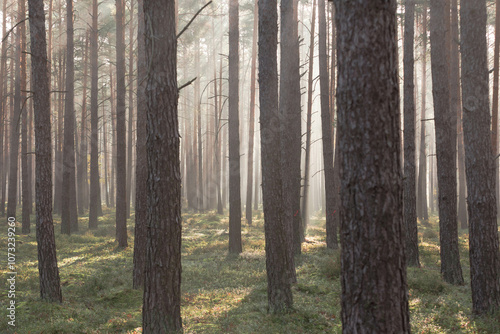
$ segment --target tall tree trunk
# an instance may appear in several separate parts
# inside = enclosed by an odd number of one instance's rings
[[[6,75],[7,53],[6,43],[2,43],[0,65],[0,184],[0,213],[3,217],[5,213],[5,199],[4,195],[5,183],[5,170],[4,166],[5,161],[4,156],[7,150],[7,141],[4,142],[4,136],[6,127],[7,113],[7,105],[4,100],[7,84]],[[6,21],[7,1],[3,1],[2,37],[5,35],[6,25]]]
[[[128,57],[129,65],[129,72],[128,76],[129,82],[128,106],[129,104],[128,123],[128,136],[127,157],[126,194],[126,198],[127,218],[131,217],[130,216],[130,209],[132,182],[132,167],[133,145],[133,122],[134,108],[133,104],[134,86],[133,66],[134,62],[133,42],[134,22],[134,0],[131,0],[130,5],[130,13],[129,32],[130,43],[129,44],[129,53]]]
[[[101,201],[99,181],[98,142],[98,57],[98,4],[97,0],[93,0],[91,39],[90,37],[91,51],[90,59],[91,63],[91,140],[90,173],[90,194],[89,217],[89,229],[95,229],[98,227],[98,223],[97,219],[101,211]]]
[[[293,254],[301,254],[302,235],[300,207],[302,135],[301,130],[301,103],[300,80],[300,65],[297,10],[297,0],[282,0],[281,4],[280,57],[280,72],[279,103],[281,122],[281,136],[283,189],[284,219],[287,229],[290,258],[289,263],[292,282],[296,282],[295,268]]]
[[[343,333],[410,333],[409,314],[404,251],[403,194],[400,153],[400,128],[396,9],[396,1],[375,2],[367,0],[355,2],[335,0],[338,38],[337,52],[338,60],[338,83],[337,94],[339,143],[342,165],[341,216],[342,268],[342,313]]]
[[[488,91],[488,70],[486,33],[487,11],[485,2],[464,0],[461,3],[461,38],[462,72],[463,106],[464,110],[463,123],[468,196],[470,265],[471,265],[471,284],[473,308],[474,313],[481,314],[498,310],[500,306],[500,260],[497,221],[494,163],[498,163],[492,153],[490,130],[489,96]]]
[[[108,150],[108,139],[107,141],[108,136],[107,121],[106,122],[104,103],[103,106],[103,141],[102,143],[103,147],[102,151],[103,157],[104,163],[103,161],[104,169],[104,188],[106,205],[109,209],[110,205],[110,195],[108,189],[109,189],[108,180],[108,171],[109,173],[108,164],[108,160],[109,162],[108,155],[109,157]],[[112,122],[112,117],[111,120]]]
[[[331,249],[338,249],[337,232],[338,228],[335,224],[334,215],[335,205],[334,201],[335,193],[333,162],[332,127],[333,125],[329,108],[329,80],[327,64],[326,33],[326,11],[325,0],[319,0],[318,5],[318,9],[319,13],[318,17],[319,25],[319,57],[320,79],[321,114],[322,132],[323,154],[325,185],[325,193],[326,239],[327,247]]]
[[[421,118],[420,125],[421,129],[420,136],[419,159],[417,202],[417,217],[420,218],[421,222],[427,223],[429,218],[427,202],[427,167],[426,144],[425,136],[426,137],[426,98],[427,64],[427,3],[424,1],[422,12],[423,21],[422,26],[422,63],[421,102]]]
[[[78,212],[82,215],[88,208],[89,193],[88,182],[88,162],[87,135],[88,135],[87,126],[88,122],[87,117],[87,86],[88,64],[88,54],[89,34],[86,32],[86,37],[84,59],[84,70],[82,98],[81,127],[80,152],[79,164],[77,170],[78,175],[77,179],[78,185]]]
[[[116,94],[117,98],[116,109],[116,115],[117,119],[116,128],[116,144],[117,148],[116,163],[117,167],[116,178],[116,237],[119,247],[127,247],[127,198],[127,189],[126,153],[126,140],[125,97],[126,90],[125,83],[125,49],[124,26],[124,0],[116,0],[116,79],[117,85]]]
[[[253,17],[254,21],[253,29],[252,50],[250,93],[250,104],[249,127],[248,152],[247,171],[247,182],[246,205],[246,218],[248,225],[252,225],[252,208],[253,172],[253,165],[254,161],[253,156],[254,146],[255,106],[256,84],[256,73],[257,51],[258,25],[258,0],[255,0]]]
[[[133,285],[134,289],[139,289],[143,287],[144,281],[144,268],[146,252],[147,222],[147,208],[148,192],[147,183],[148,173],[147,148],[146,144],[147,138],[147,132],[146,128],[147,118],[145,80],[147,72],[145,54],[144,36],[145,28],[144,23],[143,0],[138,0],[138,8],[137,51],[137,117],[136,166],[136,192],[135,215],[135,230],[134,253]]]
[[[112,139],[111,137],[112,145],[111,154],[113,158],[111,160],[111,165],[110,184],[111,182],[110,191],[111,194],[110,199],[110,203],[111,207],[115,207],[115,199],[116,193],[115,189],[116,171],[116,159],[113,157],[116,157],[116,121],[115,92],[115,88],[114,79],[112,68],[110,64],[110,89],[111,93],[110,94],[111,109],[110,111],[111,115]]]
[[[405,241],[407,265],[419,267],[418,234],[416,207],[416,170],[415,166],[416,162],[415,151],[415,121],[416,117],[414,96],[415,92],[414,79],[414,30],[415,0],[406,0],[405,5],[404,60],[404,209]]]
[[[293,305],[293,298],[291,289],[289,267],[289,248],[287,247],[286,228],[284,220],[283,193],[282,180],[280,134],[280,118],[278,106],[277,37],[278,30],[277,17],[277,5],[276,0],[259,0],[259,54],[260,120],[262,151],[261,164],[262,162],[264,221],[265,219],[265,240],[267,281],[268,306],[271,313],[287,312]]]
[[[183,330],[180,313],[181,295],[181,181],[179,155],[179,147],[180,139],[178,127],[178,114],[177,109],[178,95],[176,65],[177,43],[175,23],[175,8],[174,1],[144,0],[146,64],[149,64],[146,87],[147,111],[147,118],[148,198],[148,233],[143,315],[143,330],[145,334],[171,333]]]
[[[241,230],[241,199],[240,182],[239,125],[239,7],[238,0],[229,0],[229,118],[229,209],[229,253],[242,253]]]
[[[308,67],[308,84],[307,109],[306,132],[305,157],[305,166],[304,183],[302,203],[302,214],[303,234],[304,236],[309,219],[308,204],[309,198],[310,166],[311,144],[312,107],[313,101],[313,84],[314,46],[315,30],[316,8],[316,0],[313,0],[311,27]]]
[[[78,230],[78,221],[76,201],[75,168],[75,157],[74,128],[75,121],[74,108],[74,43],[73,39],[74,35],[73,26],[73,0],[67,0],[66,8],[67,12],[66,22],[67,24],[67,48],[67,57],[65,106],[64,123],[63,167],[61,220],[61,232],[67,234]]]
[[[438,196],[440,235],[441,270],[444,280],[451,284],[463,284],[463,280],[458,243],[457,208],[456,151],[457,138],[456,133],[456,110],[451,110],[450,99],[450,48],[449,43],[450,11],[449,0],[436,0],[431,2],[430,36],[431,46],[431,58],[435,121],[437,169],[439,189]]]
[[[498,120],[499,98],[499,83],[500,63],[499,59],[500,47],[500,1],[498,0],[496,2],[495,31],[494,52],[493,88],[492,111],[491,139],[493,155],[495,158],[498,154]],[[499,193],[499,162],[497,158],[494,163],[495,186],[497,197],[500,198]],[[497,201],[497,206],[500,206],[500,201]]]
[[[56,253],[54,230],[52,218],[52,185],[51,162],[51,134],[49,77],[45,28],[45,18],[43,0],[28,0],[31,44],[32,87],[34,102],[36,149],[35,147],[36,161],[36,233],[38,248],[38,265],[40,280],[40,286],[41,298],[49,301],[62,302],[62,297]]]
[[[462,121],[461,91],[460,82],[459,42],[458,19],[458,0],[452,0],[451,5],[452,14],[451,17],[451,60],[450,64],[451,68],[451,79],[450,83],[451,95],[451,110],[457,114],[457,153],[458,157],[457,161],[458,165],[458,180],[459,184],[458,191],[458,221],[460,224],[461,228],[467,228],[468,225],[467,220],[466,197],[467,197],[466,190],[465,162],[463,138]]]
[[[26,66],[26,24],[24,23],[20,26],[21,44],[21,101],[22,105],[21,110],[22,127],[21,134],[22,139],[21,150],[21,174],[22,184],[21,188],[22,200],[22,233],[27,235],[30,231],[30,207],[31,203],[29,190],[31,185],[28,175],[28,142],[27,144],[28,136],[28,106],[26,98],[26,93],[27,87],[26,83],[27,79]],[[26,9],[26,0],[20,0],[20,11],[21,19],[25,19]]]

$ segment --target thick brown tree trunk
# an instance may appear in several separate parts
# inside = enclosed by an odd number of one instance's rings
[[[286,228],[284,220],[283,206],[280,134],[280,118],[278,106],[277,35],[278,31],[277,16],[277,5],[276,0],[259,0],[259,52],[260,122],[262,153],[261,159],[263,180],[262,184],[265,227],[265,239],[268,306],[271,313],[287,312],[293,305],[293,298],[291,289],[289,267],[289,248],[287,247]]]
[[[116,79],[117,85],[116,94],[117,98],[116,109],[116,149],[117,153],[116,158],[116,164],[117,168],[116,175],[116,237],[119,247],[127,247],[127,197],[127,191],[126,138],[125,95],[126,91],[125,82],[125,49],[124,26],[124,0],[116,0]]]
[[[338,245],[337,234],[338,228],[335,224],[334,216],[335,198],[335,186],[334,181],[333,158],[332,129],[333,125],[329,108],[329,83],[326,40],[326,15],[325,0],[319,0],[318,4],[319,38],[319,60],[320,82],[321,112],[322,134],[324,171],[325,183],[325,192],[326,238],[327,247],[331,249],[338,249]]]
[[[338,76],[337,99],[339,142],[342,165],[341,216],[342,270],[342,315],[343,333],[410,333],[408,299],[404,250],[403,197],[403,184],[401,171],[399,95],[396,20],[397,4],[396,0],[377,2],[368,0],[355,2],[336,0]]]
[[[485,2],[469,0],[462,0],[461,5],[461,45],[463,106],[464,110],[463,124],[468,197],[470,266],[471,264],[471,283],[473,311],[478,314],[497,311],[500,307],[500,266],[495,185],[495,169],[493,164],[497,162],[492,153],[490,129],[490,121],[488,83],[488,70],[486,33],[487,11]]]
[[[493,81],[492,113],[491,138],[493,155],[495,158],[498,154],[498,120],[499,98],[499,83],[500,63],[499,59],[500,47],[500,1],[498,0],[496,2],[495,29],[494,54]],[[500,198],[499,193],[499,163],[498,158],[494,163],[495,187],[497,196]],[[500,201],[497,200],[497,206],[500,206]]]
[[[52,183],[51,160],[51,133],[49,77],[45,28],[45,18],[43,0],[28,0],[31,43],[32,90],[34,102],[36,149],[35,147],[36,161],[36,220],[38,252],[38,266],[40,278],[40,286],[41,298],[49,301],[62,302],[62,297],[56,253],[54,230],[52,219]]]
[[[240,163],[239,144],[240,146],[239,131],[239,48],[239,9],[238,0],[229,0],[229,98],[228,102],[229,106],[229,194],[229,253],[242,253],[241,230],[241,218]],[[201,162],[201,154],[199,158]]]
[[[176,63],[177,43],[175,21],[175,5],[173,0],[162,1],[154,0],[144,0],[146,63],[150,65],[146,81],[147,120],[148,198],[148,233],[143,314],[143,333],[148,334],[172,333],[183,330],[180,313],[181,295],[181,181],[179,155],[180,137],[178,127],[178,114],[177,110],[178,96]]]
[[[300,208],[301,168],[302,139],[301,124],[300,64],[297,7],[297,0],[282,0],[281,4],[280,57],[280,88],[279,103],[281,122],[282,165],[283,187],[284,217],[289,240],[290,256],[289,264],[292,282],[296,282],[295,268],[293,254],[301,254],[302,233]]]
[[[456,150],[457,139],[456,110],[451,110],[450,99],[450,30],[450,8],[448,0],[433,0],[430,7],[431,14],[430,25],[431,59],[434,106],[436,142],[437,172],[439,188],[438,197],[440,236],[441,271],[445,281],[451,284],[463,284],[463,281],[458,244],[457,205]]]
[[[414,32],[415,0],[406,0],[405,5],[404,60],[404,209],[405,241],[407,265],[419,267],[418,234],[416,207],[416,179],[415,132],[416,128],[415,123],[416,116],[414,96],[415,92],[414,79]]]
[[[74,105],[74,43],[73,39],[74,35],[73,26],[73,0],[67,0],[66,8],[67,12],[66,22],[67,26],[66,36],[67,36],[66,86],[64,120],[63,166],[61,212],[61,232],[67,234],[78,231],[78,222],[76,196],[75,173],[75,159],[74,126],[75,122]]]

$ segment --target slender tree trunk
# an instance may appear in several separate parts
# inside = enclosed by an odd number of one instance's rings
[[[247,171],[247,183],[246,206],[246,218],[248,225],[252,225],[252,204],[253,170],[253,162],[254,140],[255,108],[256,84],[256,73],[257,51],[258,25],[258,0],[255,0],[254,9],[254,23],[253,28],[252,51],[250,93],[250,104],[249,127],[248,152]]]
[[[31,203],[29,190],[31,186],[28,174],[28,142],[27,144],[28,136],[28,106],[26,96],[27,85],[26,83],[27,79],[26,66],[27,68],[26,59],[26,24],[24,23],[20,26],[21,42],[21,113],[22,125],[21,135],[22,139],[21,152],[21,175],[22,183],[21,187],[22,201],[22,233],[27,235],[30,231],[30,207]],[[20,11],[21,19],[25,19],[26,11],[26,0],[20,0]]]
[[[341,216],[342,268],[342,315],[343,333],[410,333],[408,298],[404,253],[403,188],[401,162],[399,96],[397,44],[396,1],[375,2],[368,0],[355,2],[336,0],[336,20],[338,36],[337,52],[338,60],[338,81],[337,94],[339,143],[342,165]],[[362,41],[362,45],[351,41]]]
[[[497,311],[500,307],[500,271],[499,244],[497,222],[495,182],[495,169],[493,165],[497,163],[496,158],[492,153],[492,144],[489,132],[490,128],[489,96],[488,91],[488,70],[486,33],[487,11],[485,2],[462,0],[461,5],[461,38],[462,72],[463,106],[464,110],[463,123],[468,196],[469,230],[469,242],[471,273],[472,304],[474,313],[479,314]]]
[[[143,315],[143,330],[145,334],[173,333],[182,330],[182,325],[180,312],[181,296],[181,181],[180,175],[178,118],[177,109],[178,95],[176,65],[177,42],[175,26],[175,8],[174,1],[144,0],[146,63],[149,67],[146,86],[147,110],[147,123],[148,191],[148,205],[150,209],[148,215],[148,233]],[[152,42],[156,39],[162,43]],[[164,83],[158,86],[158,82]]]
[[[0,65],[0,184],[0,214],[5,216],[5,199],[4,195],[5,183],[5,170],[4,166],[6,166],[4,156],[7,150],[7,141],[4,142],[4,137],[6,126],[7,114],[7,105],[4,100],[7,85],[6,74],[7,50],[6,43],[2,43]],[[7,1],[3,1],[2,37],[5,35],[6,25],[6,21]]]
[[[111,160],[111,165],[110,184],[111,182],[110,191],[111,194],[110,199],[110,203],[111,207],[115,207],[115,201],[116,193],[115,189],[116,171],[116,159],[113,157],[116,157],[116,147],[117,149],[116,140],[116,121],[115,92],[115,88],[114,79],[112,68],[110,65],[110,91],[111,111],[110,109],[111,117],[112,134],[111,136],[112,144],[111,154],[113,158]]]
[[[338,228],[335,224],[334,215],[335,205],[334,201],[335,193],[333,162],[333,155],[332,134],[331,130],[332,124],[331,116],[329,108],[329,84],[327,63],[326,34],[326,11],[325,0],[319,0],[318,5],[318,9],[319,13],[318,17],[319,23],[319,56],[320,78],[321,115],[322,131],[323,155],[325,186],[325,192],[326,238],[327,248],[336,249],[338,248],[337,232]]]
[[[416,182],[415,129],[415,121],[416,117],[414,96],[415,92],[414,79],[414,32],[415,0],[405,0],[405,7],[404,57],[404,220],[406,241],[405,241],[407,265],[412,266],[419,267],[418,234],[416,207]]]
[[[91,51],[90,59],[91,63],[91,140],[90,173],[90,194],[89,217],[89,229],[95,229],[98,227],[98,223],[97,219],[102,209],[101,210],[99,179],[98,144],[98,61],[98,0],[93,0],[91,39],[90,37]]]
[[[276,0],[259,0],[259,66],[260,108],[261,112],[260,123],[262,148],[263,198],[264,207],[266,259],[268,306],[271,313],[278,313],[285,312],[291,309],[293,304],[293,298],[291,289],[289,267],[289,248],[287,247],[286,228],[284,220],[283,193],[282,180],[280,134],[280,118],[278,106],[277,37],[278,30],[277,17],[277,5]]]
[[[103,157],[104,163],[103,161],[104,169],[104,188],[106,205],[109,209],[110,205],[110,195],[108,189],[108,171],[109,173],[108,164],[108,142],[107,138],[108,136],[107,123],[105,115],[105,111],[104,104],[103,105],[103,147],[102,151]]]
[[[419,160],[418,180],[417,203],[417,215],[421,222],[427,223],[429,218],[427,202],[427,167],[426,144],[425,136],[426,137],[426,98],[427,64],[427,3],[424,1],[423,8],[422,39],[422,63],[421,102],[421,119],[420,123],[421,131],[420,137]]]
[[[55,302],[62,302],[62,297],[56,253],[54,230],[52,219],[52,185],[51,162],[51,134],[49,76],[47,54],[43,0],[28,0],[31,43],[32,89],[33,93],[35,114],[36,160],[36,233],[38,248],[38,265],[40,280],[40,290],[42,299]]]
[[[116,237],[119,247],[127,247],[127,198],[127,182],[126,178],[127,174],[126,167],[126,130],[125,107],[125,95],[126,91],[125,82],[125,50],[124,27],[124,0],[116,0],[116,73],[117,87],[116,94],[117,98],[116,109],[116,115],[117,119],[116,128],[116,144],[117,148],[116,163],[117,167],[116,180]]]
[[[67,57],[65,106],[64,123],[63,167],[61,220],[61,232],[67,234],[78,230],[78,220],[76,202],[75,169],[75,157],[74,128],[75,121],[74,106],[74,43],[73,39],[74,35],[73,26],[73,0],[67,0],[66,9],[67,7],[67,15],[66,19],[67,27]]]
[[[78,204],[79,214],[82,215],[88,208],[89,193],[88,178],[88,165],[87,134],[88,136],[87,126],[88,122],[87,117],[87,86],[88,64],[88,53],[89,35],[87,32],[86,37],[84,60],[84,70],[82,98],[81,126],[80,155],[79,164],[77,169],[78,175],[77,179],[78,183]]]
[[[451,106],[452,112],[456,112],[457,116],[457,146],[458,180],[459,184],[458,191],[458,220],[461,228],[467,228],[467,220],[466,197],[467,197],[466,190],[465,162],[463,137],[462,122],[461,90],[460,83],[459,41],[458,20],[458,0],[452,0],[451,5],[452,12],[451,21],[451,60],[450,64],[451,68],[451,79],[450,83],[451,95]]]
[[[431,4],[430,34],[431,44],[431,57],[435,122],[437,165],[437,169],[439,189],[438,195],[440,234],[441,271],[445,281],[451,284],[463,284],[463,280],[458,243],[457,208],[456,151],[457,138],[456,133],[456,111],[451,109],[450,100],[450,49],[449,45],[450,9],[448,0],[433,0]]]
[[[128,106],[129,104],[128,123],[127,166],[126,185],[127,185],[126,192],[126,198],[127,218],[131,217],[130,216],[131,189],[132,187],[132,168],[133,146],[133,121],[134,109],[133,105],[134,85],[133,67],[134,61],[133,43],[134,29],[134,0],[131,0],[130,5],[130,13],[129,32],[130,39],[128,60],[129,62],[129,72],[128,76],[129,82]]]
[[[144,36],[145,28],[144,23],[143,0],[138,0],[138,20],[137,39],[138,43],[137,64],[137,122],[136,161],[136,192],[135,215],[135,230],[134,253],[133,285],[134,289],[140,289],[144,283],[144,269],[146,252],[147,222],[147,208],[148,192],[147,183],[148,173],[147,148],[146,144],[147,138],[147,132],[146,128],[147,118],[145,80],[147,72],[145,54]]]
[[[309,52],[308,81],[307,113],[306,128],[305,162],[304,186],[303,190],[302,209],[303,236],[305,233],[309,219],[308,204],[309,199],[310,165],[311,143],[312,106],[313,100],[312,98],[313,92],[314,46],[315,30],[316,8],[316,0],[313,0],[311,28]]]
[[[239,125],[239,9],[238,0],[229,0],[229,118],[229,200],[229,253],[242,253],[241,230],[241,199],[240,182]],[[199,159],[201,160],[201,153]]]

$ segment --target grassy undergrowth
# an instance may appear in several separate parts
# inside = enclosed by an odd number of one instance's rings
[[[256,215],[254,225],[250,227],[245,224],[242,229],[243,253],[239,256],[228,256],[228,218],[213,213],[203,214],[185,213],[183,231],[182,315],[185,333],[341,333],[340,308],[340,251],[326,250],[324,221],[312,220],[302,253],[296,260],[298,283],[293,286],[295,310],[288,314],[279,316],[267,314],[267,306],[263,222],[261,215]],[[40,301],[39,294],[35,233],[26,236],[18,235],[17,244],[16,326],[14,330],[7,325],[6,311],[7,295],[6,269],[7,227],[0,237],[2,279],[0,294],[0,333],[140,333],[141,321],[142,292],[132,289],[133,246],[121,251],[114,241],[114,212],[108,211],[100,219],[98,231],[88,231],[86,217],[80,218],[80,232],[70,236],[60,235],[60,225],[56,218],[56,241],[64,302],[58,305]],[[428,226],[419,226],[421,268],[408,268],[408,277],[412,329],[413,333],[500,333],[500,314],[475,319],[471,313],[471,306],[467,231],[459,231],[462,267],[466,286],[452,286],[443,282],[440,276],[439,242],[437,222],[435,217]],[[128,223],[130,246],[133,242],[133,216]]]

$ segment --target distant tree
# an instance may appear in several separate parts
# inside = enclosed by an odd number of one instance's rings
[[[147,251],[145,269],[145,282],[143,312],[143,330],[145,334],[171,333],[182,330],[180,310],[181,298],[181,180],[179,154],[180,137],[178,126],[178,114],[177,110],[178,96],[176,60],[177,46],[175,19],[175,5],[174,0],[161,1],[157,0],[145,0],[143,5],[145,22],[145,42],[146,62],[148,69],[146,80],[147,125],[148,193]]]
[[[79,156],[77,169],[78,209],[79,214],[83,214],[88,209],[89,201],[88,167],[88,140],[87,138],[88,134],[87,103],[87,84],[88,68],[89,38],[89,34],[86,33],[85,43],[84,60],[83,58],[84,66],[83,78],[82,97],[81,126]]]
[[[7,91],[7,81],[5,80],[7,57],[7,43],[2,43],[0,65],[0,152],[0,203],[0,214],[5,215],[5,193],[6,181],[5,177],[7,168],[3,168],[8,164],[6,162],[7,150],[8,144],[6,139],[4,142],[4,136],[7,131],[6,121],[8,113],[7,105],[4,99],[4,90]],[[3,2],[2,36],[5,36],[7,11],[7,1]]]
[[[500,307],[500,260],[496,205],[494,163],[498,163],[492,153],[490,129],[490,117],[488,83],[489,76],[488,67],[486,33],[487,11],[485,2],[469,0],[463,0],[460,7],[461,25],[461,47],[463,106],[464,110],[463,121],[465,152],[465,161],[467,178],[469,226],[469,247],[470,257],[472,301],[474,313],[479,314],[497,311]]]
[[[338,244],[337,233],[338,227],[335,226],[334,213],[335,186],[334,181],[333,158],[333,152],[332,129],[333,124],[329,107],[329,83],[326,38],[326,15],[325,0],[319,0],[318,12],[319,30],[319,56],[320,78],[321,117],[322,131],[323,155],[325,184],[326,211],[326,235],[327,247],[333,249],[338,249]]]
[[[78,218],[76,198],[75,171],[75,145],[74,141],[75,135],[74,126],[75,122],[74,105],[74,50],[73,11],[73,0],[67,0],[66,8],[67,10],[67,19],[66,17],[67,29],[66,33],[67,39],[67,45],[66,50],[67,54],[66,69],[66,89],[65,100],[64,123],[63,163],[62,191],[61,224],[61,232],[67,234],[78,230]]]
[[[429,218],[427,200],[427,172],[426,139],[426,97],[427,91],[426,87],[427,77],[427,7],[427,3],[425,0],[422,6],[422,44],[421,69],[422,73],[421,88],[421,105],[420,134],[419,159],[417,193],[417,217],[423,222],[427,222]]]
[[[437,169],[438,184],[440,239],[441,270],[444,280],[451,284],[463,284],[463,280],[458,243],[457,208],[456,147],[457,141],[456,110],[451,110],[450,99],[450,9],[449,0],[432,0],[430,6],[430,27],[431,59],[435,124]]]
[[[280,118],[278,104],[277,39],[278,28],[277,19],[277,5],[276,0],[259,0],[259,61],[260,113],[262,180],[263,204],[265,227],[266,268],[268,284],[268,301],[269,311],[273,313],[285,312],[291,309],[293,304],[293,298],[291,289],[289,267],[289,249],[287,245],[286,228],[284,220],[282,193],[281,158]]]
[[[240,146],[239,131],[239,40],[239,9],[238,0],[229,0],[229,98],[228,102],[229,106],[229,201],[229,252],[234,253],[242,253],[241,234],[241,218],[240,161],[239,144]],[[200,181],[200,188],[202,186]]]
[[[342,171],[341,207],[342,281],[342,315],[343,333],[410,333],[408,298],[404,252],[403,193],[401,166],[398,66],[396,28],[397,1],[349,1],[335,0],[336,7],[338,76],[337,99],[339,142],[338,147],[341,151]]]
[[[98,0],[93,0],[92,11],[92,24],[90,37],[91,50],[90,54],[91,68],[91,142],[90,165],[90,194],[89,217],[89,229],[96,229],[98,226],[97,218],[101,215],[102,210],[101,205],[101,201],[99,181],[99,169],[98,134],[98,126],[99,122],[98,117]]]
[[[134,265],[133,274],[133,286],[136,290],[142,288],[144,283],[144,267],[146,252],[146,241],[147,233],[146,229],[147,223],[147,203],[148,199],[147,188],[148,168],[146,140],[147,142],[147,117],[145,83],[147,71],[145,56],[144,35],[145,30],[144,23],[143,0],[138,0],[138,20],[137,39],[138,43],[137,52],[137,115],[136,168],[136,190],[135,213]]]
[[[35,172],[36,180],[36,235],[38,247],[38,263],[41,298],[52,302],[62,302],[62,297],[56,253],[54,229],[52,218],[52,161],[50,95],[49,75],[47,59],[47,49],[45,27],[45,18],[43,0],[28,0],[31,43],[31,75],[34,104],[36,145],[35,149],[36,159],[36,168]]]
[[[415,121],[416,117],[414,95],[414,30],[415,0],[405,0],[404,53],[404,214],[406,241],[406,257],[408,266],[420,266],[419,260],[418,243],[418,233],[416,209],[416,181],[415,130],[416,130]]]

